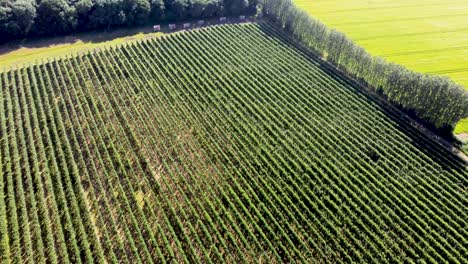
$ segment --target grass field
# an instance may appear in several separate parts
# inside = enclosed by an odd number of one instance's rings
[[[0,262],[49,262],[176,263],[234,263],[249,262],[270,263],[319,262],[332,263],[437,262],[464,263],[468,260],[467,202],[468,173],[465,163],[417,130],[398,114],[371,100],[339,76],[331,74],[314,58],[304,54],[284,39],[280,33],[266,23],[218,26],[181,33],[6,72],[0,75]]]
[[[141,28],[123,29],[118,29],[107,32],[85,32],[72,35],[30,40],[19,41],[0,46],[0,69],[13,67],[36,62],[45,59],[51,59],[99,48],[122,44],[131,41],[140,40],[148,38],[155,37],[162,35],[164,33],[152,33],[150,27],[139,27]]]
[[[468,119],[463,119],[465,120],[461,120],[458,124],[454,131],[454,133],[459,134],[464,133],[468,133]]]
[[[445,75],[468,88],[468,0],[451,0],[445,1],[423,0],[410,1],[400,0],[294,0],[299,6],[309,11],[315,17],[321,20],[327,25],[343,32],[373,54],[383,56],[389,60],[406,66],[417,71]],[[456,133],[468,132],[468,118],[457,125]]]

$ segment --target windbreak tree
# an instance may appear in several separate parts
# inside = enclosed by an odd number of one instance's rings
[[[203,14],[202,16],[206,18],[212,17],[218,15],[220,15],[223,11],[223,4],[222,0],[207,0],[204,9]]]
[[[381,93],[392,103],[415,114],[420,118],[438,128],[453,128],[459,120],[468,116],[468,93],[462,86],[455,83],[449,78],[418,73],[396,64],[386,62],[383,58],[373,56],[356,44],[341,32],[328,28],[322,23],[294,5],[291,0],[266,0],[262,2],[264,14],[288,32],[305,47],[313,50],[334,66],[355,78],[365,83],[375,91]]]
[[[246,12],[252,7],[250,2],[248,1],[250,0],[225,0],[224,2],[225,14],[230,15],[238,15]]]
[[[171,0],[169,3],[169,5],[172,15],[175,19],[181,19],[179,20],[186,19],[189,17],[189,10],[190,4],[191,4],[189,0]]]
[[[190,12],[190,16],[193,18],[201,18],[203,15],[207,2],[206,0],[192,0],[191,3]]]
[[[37,16],[35,20],[35,33],[43,35],[54,35],[61,34],[73,31],[77,25],[77,16],[76,9],[70,6],[67,1],[63,0],[42,0],[39,5],[37,9]]]
[[[90,24],[92,28],[110,28],[114,26],[118,26],[123,25],[127,22],[127,17],[124,11],[125,5],[123,0],[96,0],[94,6],[94,10],[90,16]]]
[[[0,41],[5,41],[10,38],[23,37],[27,35],[31,31],[36,15],[36,8],[34,2],[31,0],[20,0],[12,2],[6,1],[1,3],[0,8],[0,34],[5,37]]]
[[[81,31],[89,29],[106,28],[125,26],[143,25],[150,21],[157,22],[165,20],[169,21],[208,18],[220,15],[234,15],[254,13],[257,7],[257,0],[0,0],[0,43],[16,38],[34,35],[57,35],[77,31]]]
[[[89,27],[89,23],[90,21],[89,19],[90,13],[94,5],[92,0],[80,0],[73,4],[76,10],[78,22],[77,28],[82,29]]]
[[[189,14],[191,18],[206,18],[214,16],[221,13],[223,5],[222,4],[221,0],[192,0],[191,3],[190,9],[190,14]]]
[[[126,11],[127,25],[141,25],[147,23],[151,9],[150,3],[146,0],[125,0]]]
[[[150,10],[151,8],[150,14],[150,18],[148,18],[152,21],[159,21],[164,20],[165,16],[165,12],[166,10],[165,5],[163,0],[151,0],[150,3]]]

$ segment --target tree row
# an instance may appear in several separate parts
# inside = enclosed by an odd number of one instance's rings
[[[264,0],[263,5],[263,13],[276,22],[304,46],[318,53],[327,61],[356,79],[364,83],[376,92],[383,94],[388,101],[415,115],[434,127],[452,130],[459,120],[468,117],[468,93],[464,88],[447,77],[416,72],[394,63],[389,62],[381,57],[374,56],[348,38],[344,33],[331,29],[298,7],[290,0]]]
[[[158,21],[170,21],[188,19],[208,18],[223,15],[234,15],[254,11],[257,2],[253,0],[93,0],[0,0],[0,43],[19,38],[37,36],[57,35],[87,30],[140,25]]]

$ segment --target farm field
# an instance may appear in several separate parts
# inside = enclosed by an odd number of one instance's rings
[[[360,45],[373,54],[382,56],[389,60],[406,66],[410,68],[421,72],[445,75],[468,88],[468,0],[446,1],[420,0],[410,2],[401,0],[392,1],[388,0],[377,0],[373,1],[361,0],[320,0],[316,1],[304,0],[294,0],[298,6],[310,11],[311,15],[319,19],[327,25],[343,32]],[[455,133],[468,132],[468,119],[464,119],[456,128]]]
[[[315,59],[295,48],[269,23],[216,26],[164,36],[4,72],[0,76],[0,262],[52,262],[211,263],[347,262],[372,263],[417,261],[463,263],[468,261],[468,213],[465,209],[468,201],[468,172],[466,163],[414,128],[401,115],[374,101],[340,77],[329,72]]]

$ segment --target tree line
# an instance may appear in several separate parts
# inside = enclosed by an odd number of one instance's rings
[[[290,0],[261,0],[260,4],[264,14],[277,23],[303,45],[322,55],[324,59],[359,80],[365,83],[375,91],[382,94],[391,102],[415,114],[422,119],[438,128],[453,128],[459,120],[468,116],[468,93],[464,88],[447,77],[419,73],[387,61],[381,57],[373,56],[340,32],[329,28],[303,10],[299,8]],[[206,18],[224,15],[236,15],[248,12],[254,12],[257,8],[257,0],[0,0],[0,42],[22,37],[64,34],[72,32],[103,28],[140,25],[151,22]]]
[[[206,18],[223,15],[236,15],[255,11],[256,1],[252,0],[0,0],[0,42],[5,42],[14,39],[30,36],[37,36],[56,35],[95,29],[141,25],[151,22]]]
[[[410,70],[403,66],[387,61],[381,57],[372,55],[351,40],[344,33],[329,28],[297,6],[290,0],[263,0],[262,6],[263,13],[278,24],[303,45],[321,55],[327,61],[356,79],[365,83],[375,91],[383,95],[392,103],[414,114],[437,128],[452,129],[460,119],[468,117],[468,93],[464,88],[447,77],[420,73]]]

